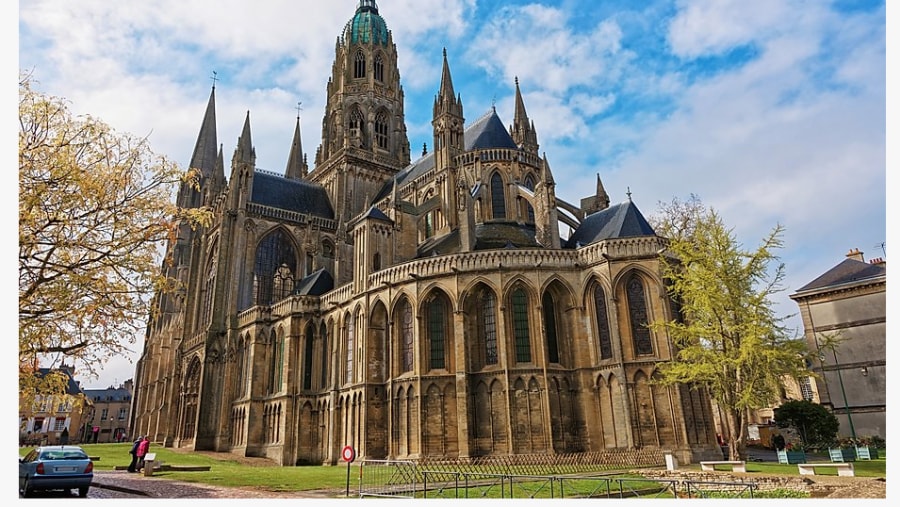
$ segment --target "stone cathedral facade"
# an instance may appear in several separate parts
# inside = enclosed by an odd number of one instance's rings
[[[284,465],[339,463],[341,448],[351,444],[361,459],[401,459],[568,453],[638,449],[672,450],[683,463],[718,451],[708,395],[689,386],[665,387],[652,382],[658,364],[673,357],[670,338],[646,327],[653,320],[674,318],[658,263],[665,246],[631,199],[612,205],[598,175],[596,192],[573,205],[556,196],[554,178],[516,80],[514,118],[507,128],[493,108],[467,124],[461,98],[454,90],[446,51],[433,105],[433,149],[411,161],[395,44],[374,0],[361,0],[337,41],[319,144],[311,170],[301,145],[299,119],[284,173],[257,169],[249,114],[227,167],[217,138],[213,87],[190,164],[202,172],[200,188],[183,187],[176,198],[183,207],[209,206],[216,213],[213,225],[196,231],[184,226],[168,247],[172,262],[163,268],[184,287],[158,296],[136,372],[133,434],[146,434],[163,445],[269,457]],[[560,238],[560,221],[571,230],[567,239]]]

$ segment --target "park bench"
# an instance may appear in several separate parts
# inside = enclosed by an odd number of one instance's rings
[[[732,472],[746,472],[745,461],[701,461],[700,463],[702,471],[715,471],[715,466],[720,465],[727,465],[731,466]]]
[[[800,475],[816,475],[815,470],[817,468],[833,468],[837,470],[838,476],[845,476],[850,477],[855,476],[853,463],[846,462],[844,463],[806,463],[798,464],[798,470]]]

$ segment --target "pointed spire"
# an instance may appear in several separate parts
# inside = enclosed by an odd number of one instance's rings
[[[443,64],[441,81],[439,95],[440,99],[445,99],[454,100],[455,95],[447,57],[447,52],[445,47],[443,50]]]
[[[302,143],[300,125],[300,119],[298,113],[297,121],[290,152],[285,172],[285,177],[291,179],[301,179],[307,175],[307,168],[305,162],[305,158],[302,149]]]
[[[542,162],[543,160],[543,182],[548,185],[555,185],[555,183],[546,154],[544,152]]]
[[[529,121],[520,89],[518,77],[515,77],[515,102],[514,123],[517,127],[520,125],[528,126],[530,122]]]
[[[190,162],[189,167],[200,169],[203,177],[207,177],[211,176],[215,168],[218,144],[216,130],[215,99],[215,83],[211,91],[205,113],[194,149]]]
[[[608,195],[602,183],[599,173],[597,173],[596,193],[596,197],[598,201],[601,206],[601,209],[605,209],[609,206],[610,200]]]
[[[223,147],[220,143],[217,155],[216,168],[212,180],[211,187],[212,195],[218,195],[225,187],[226,183],[224,171],[224,166]]]
[[[239,160],[252,163],[255,162],[255,151],[252,144],[250,125],[250,114],[248,109],[246,116],[241,135],[238,141],[238,144],[236,150]]]
[[[524,101],[520,88],[518,77],[515,77],[515,107],[513,123],[510,129],[510,134],[516,144],[537,155],[538,147],[536,132],[533,122],[529,119],[525,108]]]

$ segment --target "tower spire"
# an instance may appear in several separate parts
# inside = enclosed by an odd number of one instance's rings
[[[513,123],[510,127],[510,134],[516,144],[522,147],[526,150],[536,155],[538,152],[539,146],[537,142],[537,138],[533,123],[529,119],[525,107],[519,84],[518,77],[515,77],[515,107]]]
[[[308,171],[305,160],[305,156],[302,150],[302,143],[300,125],[300,102],[298,102],[298,111],[296,125],[290,152],[285,173],[285,177],[291,179],[302,179],[307,175]]]
[[[215,83],[213,85],[192,155],[189,164],[189,169],[195,169],[200,171],[197,180],[203,185],[215,174],[217,155],[217,145],[215,102]],[[198,207],[202,205],[202,190],[198,190],[183,182],[177,197],[178,205],[182,207]]]

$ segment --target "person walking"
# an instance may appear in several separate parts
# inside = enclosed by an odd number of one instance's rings
[[[148,436],[144,435],[142,439],[137,448],[136,453],[138,461],[136,468],[138,470],[143,469],[144,465],[144,459],[149,450],[150,444]]]
[[[139,445],[142,441],[142,437],[140,436],[134,440],[133,444],[129,452],[131,456],[131,461],[128,467],[128,472],[133,473],[137,472],[137,466],[138,460],[137,453]]]

